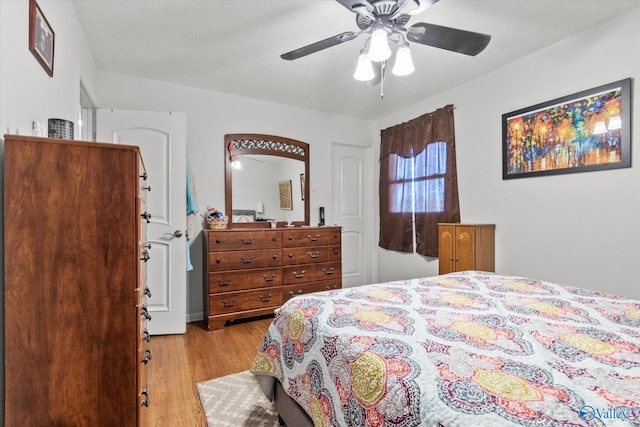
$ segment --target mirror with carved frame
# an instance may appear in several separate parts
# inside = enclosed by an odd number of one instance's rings
[[[309,195],[309,144],[292,139],[278,136],[258,134],[226,134],[225,139],[225,213],[229,219],[228,228],[267,228],[271,226],[271,220],[277,221],[277,226],[282,227],[290,221],[296,227],[310,224]]]

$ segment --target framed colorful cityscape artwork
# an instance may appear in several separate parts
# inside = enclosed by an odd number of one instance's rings
[[[503,171],[503,179],[625,168],[631,166],[631,79],[624,79],[502,115]]]

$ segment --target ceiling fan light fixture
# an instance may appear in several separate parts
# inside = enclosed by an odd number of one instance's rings
[[[406,76],[412,74],[415,70],[411,55],[411,51],[408,43],[404,42],[398,49],[396,53],[396,57],[392,73],[397,76]]]
[[[374,75],[373,65],[364,49],[360,53],[357,63],[357,66],[353,76],[355,80],[362,81],[368,81],[374,78],[375,74]]]
[[[370,61],[375,62],[381,62],[387,60],[392,54],[391,50],[389,46],[387,34],[386,30],[380,25],[374,27],[371,37],[371,45],[368,53],[368,57]]]

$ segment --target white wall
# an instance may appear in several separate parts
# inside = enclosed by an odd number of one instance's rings
[[[25,134],[31,135],[32,121],[39,121],[46,125],[48,118],[58,118],[70,120],[77,125],[79,114],[79,79],[81,79],[92,97],[95,97],[95,76],[97,69],[83,32],[77,20],[74,8],[69,1],[39,1],[40,8],[55,32],[54,76],[50,78],[28,49],[29,2],[25,0],[2,0],[0,4],[0,133]]]
[[[331,142],[339,140],[359,141],[366,146],[378,145],[379,139],[375,122],[328,114],[194,88],[127,76],[109,72],[99,72],[98,107],[131,110],[177,111],[187,113],[187,138],[188,154],[194,178],[200,211],[210,204],[220,209],[224,208],[224,135],[230,133],[257,133],[277,135],[310,143],[310,182],[311,224],[318,223],[318,206],[331,206],[331,179],[325,175],[331,160]],[[188,276],[188,312],[191,320],[203,319],[202,238],[199,233],[192,243],[191,252],[194,269]],[[334,223],[333,218],[327,218],[328,225]]]
[[[527,57],[403,111],[386,117],[379,122],[382,130],[448,104],[454,104],[458,174],[462,222],[496,223],[496,271],[549,280],[640,299],[640,288],[637,284],[640,271],[640,150],[635,146],[640,130],[640,92],[637,79],[640,75],[640,57],[635,50],[640,44],[640,8]],[[636,103],[632,119],[632,168],[595,172],[506,180],[502,180],[501,139],[501,116],[505,113],[628,77],[634,78],[632,101]],[[401,254],[379,249],[379,281],[438,274],[438,261],[413,254]]]

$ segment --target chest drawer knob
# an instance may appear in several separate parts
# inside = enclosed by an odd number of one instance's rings
[[[295,276],[293,277],[300,278],[304,277],[306,271],[304,270],[303,269],[299,275],[298,273],[294,271],[292,274]]]
[[[243,257],[241,257],[241,261],[245,264],[248,264],[253,263],[253,262],[256,257],[255,256],[251,256],[250,260],[249,258],[248,260]]]
[[[334,270],[334,267],[332,267],[328,270],[324,268],[321,270],[326,274],[324,275],[328,275],[333,274]]]
[[[145,355],[142,361],[142,363],[146,365],[152,358],[151,351],[148,349],[145,350]]]
[[[336,247],[333,252],[337,255],[339,252],[339,251]]]
[[[145,213],[141,214],[141,217],[146,220],[147,223],[150,223],[151,215],[149,212],[143,212]]]
[[[263,275],[263,277],[266,283],[267,282],[274,281],[276,277],[276,276],[275,272],[271,277],[267,277],[267,275]]]
[[[142,395],[146,398],[141,402],[141,406],[148,407],[149,407],[150,403],[149,395],[147,389],[145,388],[144,387],[141,391],[141,395]]]
[[[220,264],[222,262],[221,258],[217,258],[216,261],[217,264]]]

